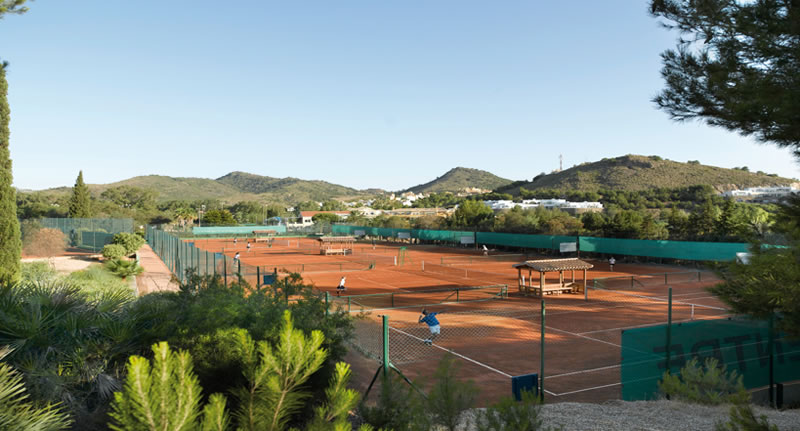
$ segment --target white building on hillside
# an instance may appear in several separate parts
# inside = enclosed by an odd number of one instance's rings
[[[730,197],[737,198],[735,197],[746,198],[784,198],[796,193],[800,193],[800,189],[793,186],[777,186],[775,187],[755,187],[738,190],[734,190],[723,192],[722,196]]]
[[[484,201],[485,204],[496,211],[511,209],[518,206],[522,209],[531,209],[541,207],[548,209],[552,209],[556,208],[573,213],[592,212],[602,211],[604,207],[600,202],[570,202],[564,199],[545,199],[541,200],[533,199],[524,200],[520,203],[509,200],[494,200]]]

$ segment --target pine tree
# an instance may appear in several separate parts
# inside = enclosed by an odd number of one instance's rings
[[[5,72],[6,63],[0,63],[0,245],[0,281],[16,281],[20,276],[21,236],[19,223],[17,216],[16,194],[12,184],[12,165],[9,148],[10,138],[9,122],[10,118],[10,110],[7,99],[8,87]]]
[[[88,188],[84,182],[82,171],[80,171],[73,189],[69,205],[69,210],[68,214],[70,218],[87,218],[91,217],[90,200],[90,196]]]

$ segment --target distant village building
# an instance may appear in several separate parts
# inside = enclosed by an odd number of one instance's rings
[[[336,214],[342,219],[347,219],[351,213],[348,211],[301,211],[299,223],[294,224],[304,227],[313,225],[313,216],[318,214],[325,213]]]
[[[374,218],[380,216],[384,212],[383,210],[375,209],[365,206],[361,206],[363,207],[355,208],[352,210],[358,213],[367,218]]]
[[[548,209],[552,209],[556,208],[567,212],[571,214],[579,214],[587,212],[602,212],[604,206],[599,202],[570,202],[564,199],[545,199],[541,200],[533,199],[528,199],[521,202],[516,202],[509,200],[492,200],[484,201],[485,204],[496,211],[508,210],[518,206],[522,209],[533,209],[538,207],[542,207]]]
[[[417,218],[425,216],[432,216],[447,217],[455,211],[455,208],[448,209],[440,208],[403,208],[401,209],[387,210],[383,211],[383,215],[390,216],[396,216],[406,218]]]
[[[488,189],[484,189],[477,187],[466,187],[457,192],[457,196],[462,197],[471,195],[482,194],[490,193],[492,191]]]
[[[755,187],[738,190],[732,190],[724,192],[721,195],[725,197],[729,197],[737,200],[738,201],[775,201],[787,198],[789,195],[800,193],[800,189],[794,186],[777,186],[773,187]]]

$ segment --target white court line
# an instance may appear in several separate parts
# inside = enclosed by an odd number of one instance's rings
[[[578,393],[594,390],[621,385],[621,383],[614,383],[612,384],[604,385],[588,388],[572,391],[567,392],[559,394],[551,393],[550,394],[557,397],[569,395],[573,394]],[[547,392],[549,391],[544,391]]]
[[[545,376],[548,380],[560,377],[569,376],[580,374],[606,370],[611,369],[620,368],[621,364],[613,365],[602,367],[571,372],[554,375],[550,376]]]
[[[550,329],[555,331],[560,332],[577,337],[586,339],[617,347],[621,348],[621,345],[598,339],[581,335],[581,334],[571,332],[555,328],[549,326],[545,326],[546,329]]]

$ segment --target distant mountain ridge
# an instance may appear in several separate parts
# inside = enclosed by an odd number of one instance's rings
[[[157,192],[157,201],[217,199],[229,203],[244,201],[257,201],[292,205],[305,201],[322,201],[338,198],[346,199],[372,196],[384,191],[372,189],[362,191],[352,188],[315,180],[305,180],[294,178],[275,178],[240,172],[233,172],[217,179],[174,177],[155,175],[139,176],[108,184],[87,184],[93,196],[98,196],[107,189],[122,186],[128,186],[154,190]],[[65,194],[70,193],[71,187],[59,187],[44,191],[55,194]]]
[[[521,187],[530,190],[552,189],[557,190],[597,191],[605,189],[631,191],[659,188],[672,188],[699,185],[709,185],[720,191],[761,186],[782,186],[796,184],[797,180],[738,169],[729,169],[703,165],[698,162],[684,163],[663,159],[657,156],[626,155],[583,164],[556,173],[536,175],[533,181],[512,181],[482,170],[458,167],[431,181],[403,190],[417,193],[444,192],[458,192],[468,187],[485,189],[519,195]],[[216,199],[228,203],[243,201],[255,201],[293,205],[305,201],[311,201],[368,199],[384,193],[384,190],[372,188],[361,190],[318,180],[305,180],[291,177],[277,178],[236,171],[215,179],[151,175],[135,177],[109,184],[89,184],[90,191],[95,197],[110,188],[124,185],[155,190],[158,201]],[[44,191],[54,195],[70,194],[70,187],[60,187]]]
[[[512,181],[495,175],[489,172],[477,169],[457,167],[450,170],[443,175],[429,182],[412,187],[402,191],[405,192],[424,193],[439,192],[457,192],[467,188],[476,188],[493,190],[511,183]]]
[[[658,188],[674,188],[698,185],[710,185],[720,192],[729,190],[763,186],[784,186],[796,183],[796,180],[763,173],[755,173],[740,169],[732,169],[703,165],[696,161],[684,163],[663,159],[657,156],[626,155],[614,158],[606,158],[596,162],[584,163],[562,171],[534,177],[533,181],[519,181],[500,187],[496,191],[518,195],[520,187],[530,190],[539,190],[548,189],[570,191],[596,191],[604,189],[609,190],[636,191]]]

